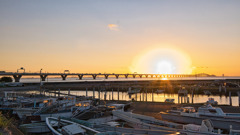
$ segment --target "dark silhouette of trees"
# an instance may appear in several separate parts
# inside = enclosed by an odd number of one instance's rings
[[[12,82],[14,80],[10,77],[2,77],[0,80],[0,82]]]

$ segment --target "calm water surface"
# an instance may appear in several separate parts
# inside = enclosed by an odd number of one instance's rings
[[[161,94],[153,93],[139,93],[131,95],[130,95],[126,92],[119,92],[119,100],[129,101],[133,99],[136,101],[159,102],[163,102],[167,99],[175,99],[175,103],[178,103],[178,94],[171,94],[159,93]],[[198,95],[194,95],[193,99],[193,103],[203,103],[207,101],[210,97],[215,99],[220,105],[227,104],[229,104],[229,97],[223,96],[216,96]],[[109,91],[107,92],[106,93],[106,100],[118,100],[118,92],[114,91],[114,92]],[[86,91],[84,90],[72,90],[70,93],[70,94],[78,96],[86,96]],[[238,96],[232,96],[232,105],[234,106],[238,106]],[[101,91],[103,92],[100,92],[100,99],[104,100],[105,91]],[[89,96],[93,96],[93,91],[89,91],[88,89],[87,95]],[[99,96],[98,91],[95,91],[95,98],[99,98]],[[191,102],[192,104],[192,99],[191,94],[188,94],[190,104]],[[54,94],[53,93],[45,94],[49,96],[54,96]],[[40,93],[37,91],[31,91],[28,93]],[[61,92],[66,94],[69,92],[67,91],[61,91]],[[63,96],[62,94],[61,96]]]

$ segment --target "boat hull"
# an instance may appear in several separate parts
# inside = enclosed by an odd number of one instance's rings
[[[17,108],[15,109],[14,110],[20,119],[23,119],[25,117],[30,116],[36,111],[38,110],[34,108]]]
[[[184,116],[176,114],[165,113],[161,113],[162,119],[165,120],[175,122],[187,124],[194,124],[201,125],[202,121],[202,120],[209,119],[212,121],[214,128],[217,128],[227,130],[229,131],[230,129],[230,125],[232,125],[233,129],[240,129],[240,121],[236,120],[237,121],[233,120],[232,120],[220,118],[203,117],[196,117]]]
[[[63,112],[59,113],[47,114],[42,114],[40,115],[41,119],[41,121],[45,121],[47,117],[56,117],[54,118],[63,117],[70,118],[72,116],[72,112]]]
[[[31,124],[25,124],[20,126],[20,128],[24,130],[26,133],[46,133],[50,132],[50,131],[47,125],[45,124],[47,123],[35,123]]]

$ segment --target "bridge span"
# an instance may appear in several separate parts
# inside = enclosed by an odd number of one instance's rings
[[[66,80],[67,76],[78,76],[79,79],[82,80],[84,76],[92,76],[93,79],[96,79],[97,75],[98,77],[100,76],[105,77],[103,78],[108,79],[109,76],[113,76],[117,79],[121,76],[126,78],[130,77],[134,78],[138,77],[141,78],[145,77],[146,78],[150,77],[153,78],[177,78],[190,77],[194,77],[197,75],[189,74],[127,74],[129,73],[125,74],[105,73],[104,74],[100,73],[31,73],[23,72],[25,73],[13,72],[7,72],[3,73],[0,73],[0,76],[11,76],[14,78],[15,82],[19,82],[22,76],[39,76],[41,79],[41,81],[45,81],[48,76],[61,76],[62,80]],[[211,75],[207,75],[207,74],[204,76],[211,77]]]

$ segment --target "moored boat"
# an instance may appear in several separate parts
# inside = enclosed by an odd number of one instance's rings
[[[85,135],[93,135],[99,133],[101,133],[100,132],[93,129],[77,123],[71,121],[58,118],[52,117],[47,117],[46,119],[46,123],[48,127],[54,135]]]
[[[39,122],[41,123],[36,123],[24,124],[20,125],[20,129],[27,133],[45,133],[50,132],[50,131],[45,122]]]
[[[215,128],[224,129],[229,131],[230,124],[234,130],[235,129],[240,129],[240,114],[228,113],[224,113],[221,108],[215,107],[210,106],[212,105],[207,105],[198,108],[198,111],[196,111],[194,107],[184,107],[179,111],[176,112],[172,111],[164,112],[160,112],[161,115],[163,120],[166,120],[180,123],[184,123],[188,124],[188,123],[201,125],[203,119],[210,119],[212,122]]]

